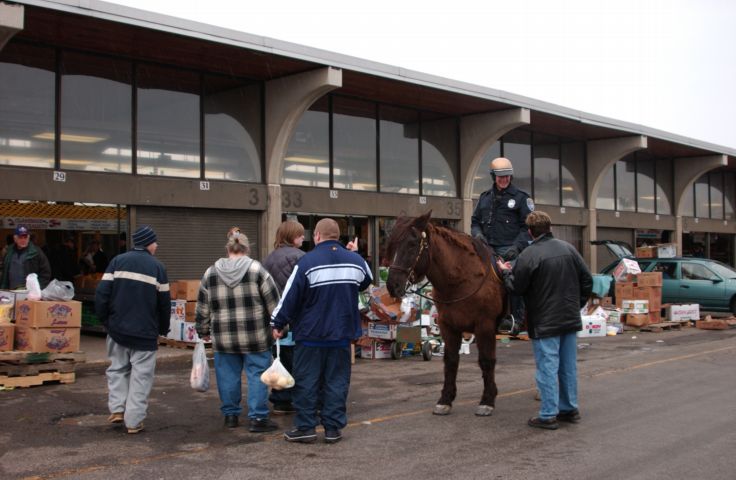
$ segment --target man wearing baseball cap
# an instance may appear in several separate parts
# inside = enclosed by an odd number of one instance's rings
[[[51,267],[46,255],[30,239],[29,229],[24,225],[19,225],[15,228],[13,237],[14,243],[8,247],[7,253],[4,259],[2,279],[0,283],[0,289],[25,289],[27,274],[36,273],[42,289],[46,287],[51,279]]]

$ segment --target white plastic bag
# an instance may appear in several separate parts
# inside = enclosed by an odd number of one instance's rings
[[[194,349],[192,361],[193,363],[190,378],[190,384],[192,389],[201,392],[206,392],[209,388],[209,367],[206,356],[204,342],[200,340],[196,344]]]
[[[277,355],[271,366],[263,372],[260,378],[262,382],[273,389],[278,390],[292,388],[296,381],[280,361],[280,344],[278,339],[276,345],[277,349]]]
[[[28,290],[28,294],[27,298],[30,300],[41,300],[42,294],[38,277],[36,273],[32,273],[26,276],[26,289]]]
[[[73,299],[74,295],[74,287],[72,282],[64,281],[60,281],[54,278],[41,293],[43,300],[50,300],[69,301]]]

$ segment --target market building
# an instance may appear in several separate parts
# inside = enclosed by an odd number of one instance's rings
[[[0,233],[6,236],[18,222],[31,224],[38,244],[52,248],[64,233],[74,232],[79,246],[94,237],[110,257],[122,249],[130,231],[143,223],[155,226],[161,246],[157,255],[166,263],[171,278],[197,278],[222,253],[227,229],[236,224],[250,236],[255,258],[263,258],[271,249],[276,228],[283,218],[298,218],[309,229],[324,215],[340,219],[346,238],[360,237],[361,252],[378,271],[383,240],[396,216],[433,210],[433,218],[468,232],[474,200],[490,185],[488,162],[500,154],[513,160],[516,185],[533,195],[536,204],[552,216],[556,235],[576,245],[595,272],[608,260],[589,240],[615,239],[635,245],[675,242],[679,254],[694,254],[702,247],[704,255],[735,265],[736,150],[499,91],[312,48],[98,1],[32,0],[0,3]]]

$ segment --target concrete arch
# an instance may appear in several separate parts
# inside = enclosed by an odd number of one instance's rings
[[[289,140],[298,122],[306,110],[317,100],[329,92],[342,86],[342,70],[331,67],[324,68],[266,82],[265,147],[266,169],[266,183],[271,184],[280,184],[283,166],[283,161]]]
[[[469,232],[472,213],[473,176],[486,151],[502,136],[509,131],[521,126],[530,124],[530,110],[525,108],[519,108],[511,110],[468,116],[461,119],[460,128],[460,147],[461,151],[460,166],[460,178],[458,183],[461,187],[461,193],[463,201],[463,230]]]
[[[587,192],[588,220],[587,226],[583,230],[583,256],[593,272],[597,271],[597,252],[596,247],[590,244],[589,240],[597,240],[597,219],[595,203],[601,183],[605,173],[617,161],[632,152],[647,148],[647,136],[635,136],[589,141],[587,145]]]
[[[2,50],[7,43],[13,36],[24,28],[24,7],[21,5],[13,5],[2,3],[0,3],[0,50]]]
[[[268,191],[267,207],[263,214],[260,236],[262,240],[261,244],[260,258],[265,258],[275,239],[275,232],[281,222],[281,176],[285,154],[289,141],[298,122],[306,110],[317,100],[329,92],[342,86],[342,69],[327,67],[267,82],[265,88],[265,179]]]
[[[704,174],[711,170],[728,164],[728,157],[725,155],[713,155],[711,156],[674,158],[674,178],[673,199],[676,224],[675,229],[675,240],[677,247],[677,254],[682,256],[682,238],[683,232],[682,203],[687,189],[692,188],[693,183]]]

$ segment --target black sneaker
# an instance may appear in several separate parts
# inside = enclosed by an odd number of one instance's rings
[[[289,442],[304,443],[312,443],[316,441],[316,433],[314,428],[309,428],[311,429],[303,430],[295,429],[285,432],[284,435],[285,440]]]
[[[578,410],[576,408],[575,410],[563,412],[562,411],[557,415],[556,420],[571,423],[578,423],[581,419],[581,417]]]
[[[528,420],[528,425],[531,427],[551,430],[555,430],[559,428],[559,425],[556,418],[544,419],[537,417],[533,417]]]
[[[294,407],[290,404],[274,404],[272,410],[273,413],[279,415],[284,415],[294,413],[295,411]]]
[[[260,433],[270,432],[275,430],[279,428],[279,425],[267,418],[262,419],[250,419],[249,432]]]
[[[325,429],[325,443],[331,444],[339,442],[342,438],[341,430],[337,429]]]
[[[234,415],[226,415],[224,421],[224,426],[227,428],[234,428],[238,427],[239,423],[239,421],[238,416]]]

